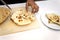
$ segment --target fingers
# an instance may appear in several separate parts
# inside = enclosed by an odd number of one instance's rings
[[[38,5],[33,2],[29,2],[27,1],[26,5],[26,9],[28,12],[28,7],[31,6],[32,8],[32,13],[34,13],[38,12],[39,8],[40,7],[36,6]]]
[[[34,5],[32,8],[32,13],[34,13],[38,12],[39,8],[37,5]]]
[[[35,8],[35,13],[38,12],[39,8],[38,6],[36,7]]]
[[[26,4],[26,11],[28,11],[28,1]]]

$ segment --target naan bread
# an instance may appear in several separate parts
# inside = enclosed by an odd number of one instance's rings
[[[18,25],[25,25],[29,24],[35,20],[35,18],[33,14],[34,13],[28,12],[24,9],[19,9],[21,10],[17,10],[14,12],[13,13],[11,18],[15,24],[16,23]]]
[[[0,7],[0,24],[4,22],[6,20],[10,13],[10,10],[6,8],[2,7]]]
[[[48,21],[52,23],[59,24],[60,26],[60,16],[55,14],[46,14],[46,17],[50,20]]]

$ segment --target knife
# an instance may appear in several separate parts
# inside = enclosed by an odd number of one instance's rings
[[[11,9],[5,1],[1,0],[0,1],[5,5],[11,10]]]

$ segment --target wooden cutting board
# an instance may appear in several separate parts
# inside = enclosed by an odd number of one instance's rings
[[[19,26],[12,22],[10,18],[8,18],[4,23],[0,25],[0,36],[3,35],[12,34],[13,33],[20,32],[32,29],[39,28],[39,24],[37,19],[30,24],[25,26]]]

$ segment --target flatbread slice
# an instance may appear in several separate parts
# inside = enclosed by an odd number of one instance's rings
[[[33,14],[34,13],[28,12],[24,9],[19,9],[21,10],[17,10],[12,14],[11,18],[15,24],[16,23],[18,25],[25,25],[29,24],[35,20],[35,18]]]
[[[9,15],[11,13],[9,9],[2,7],[0,7],[0,24],[4,22],[7,18]]]
[[[55,14],[46,14],[46,16],[52,24],[53,23],[60,25],[60,16]]]

